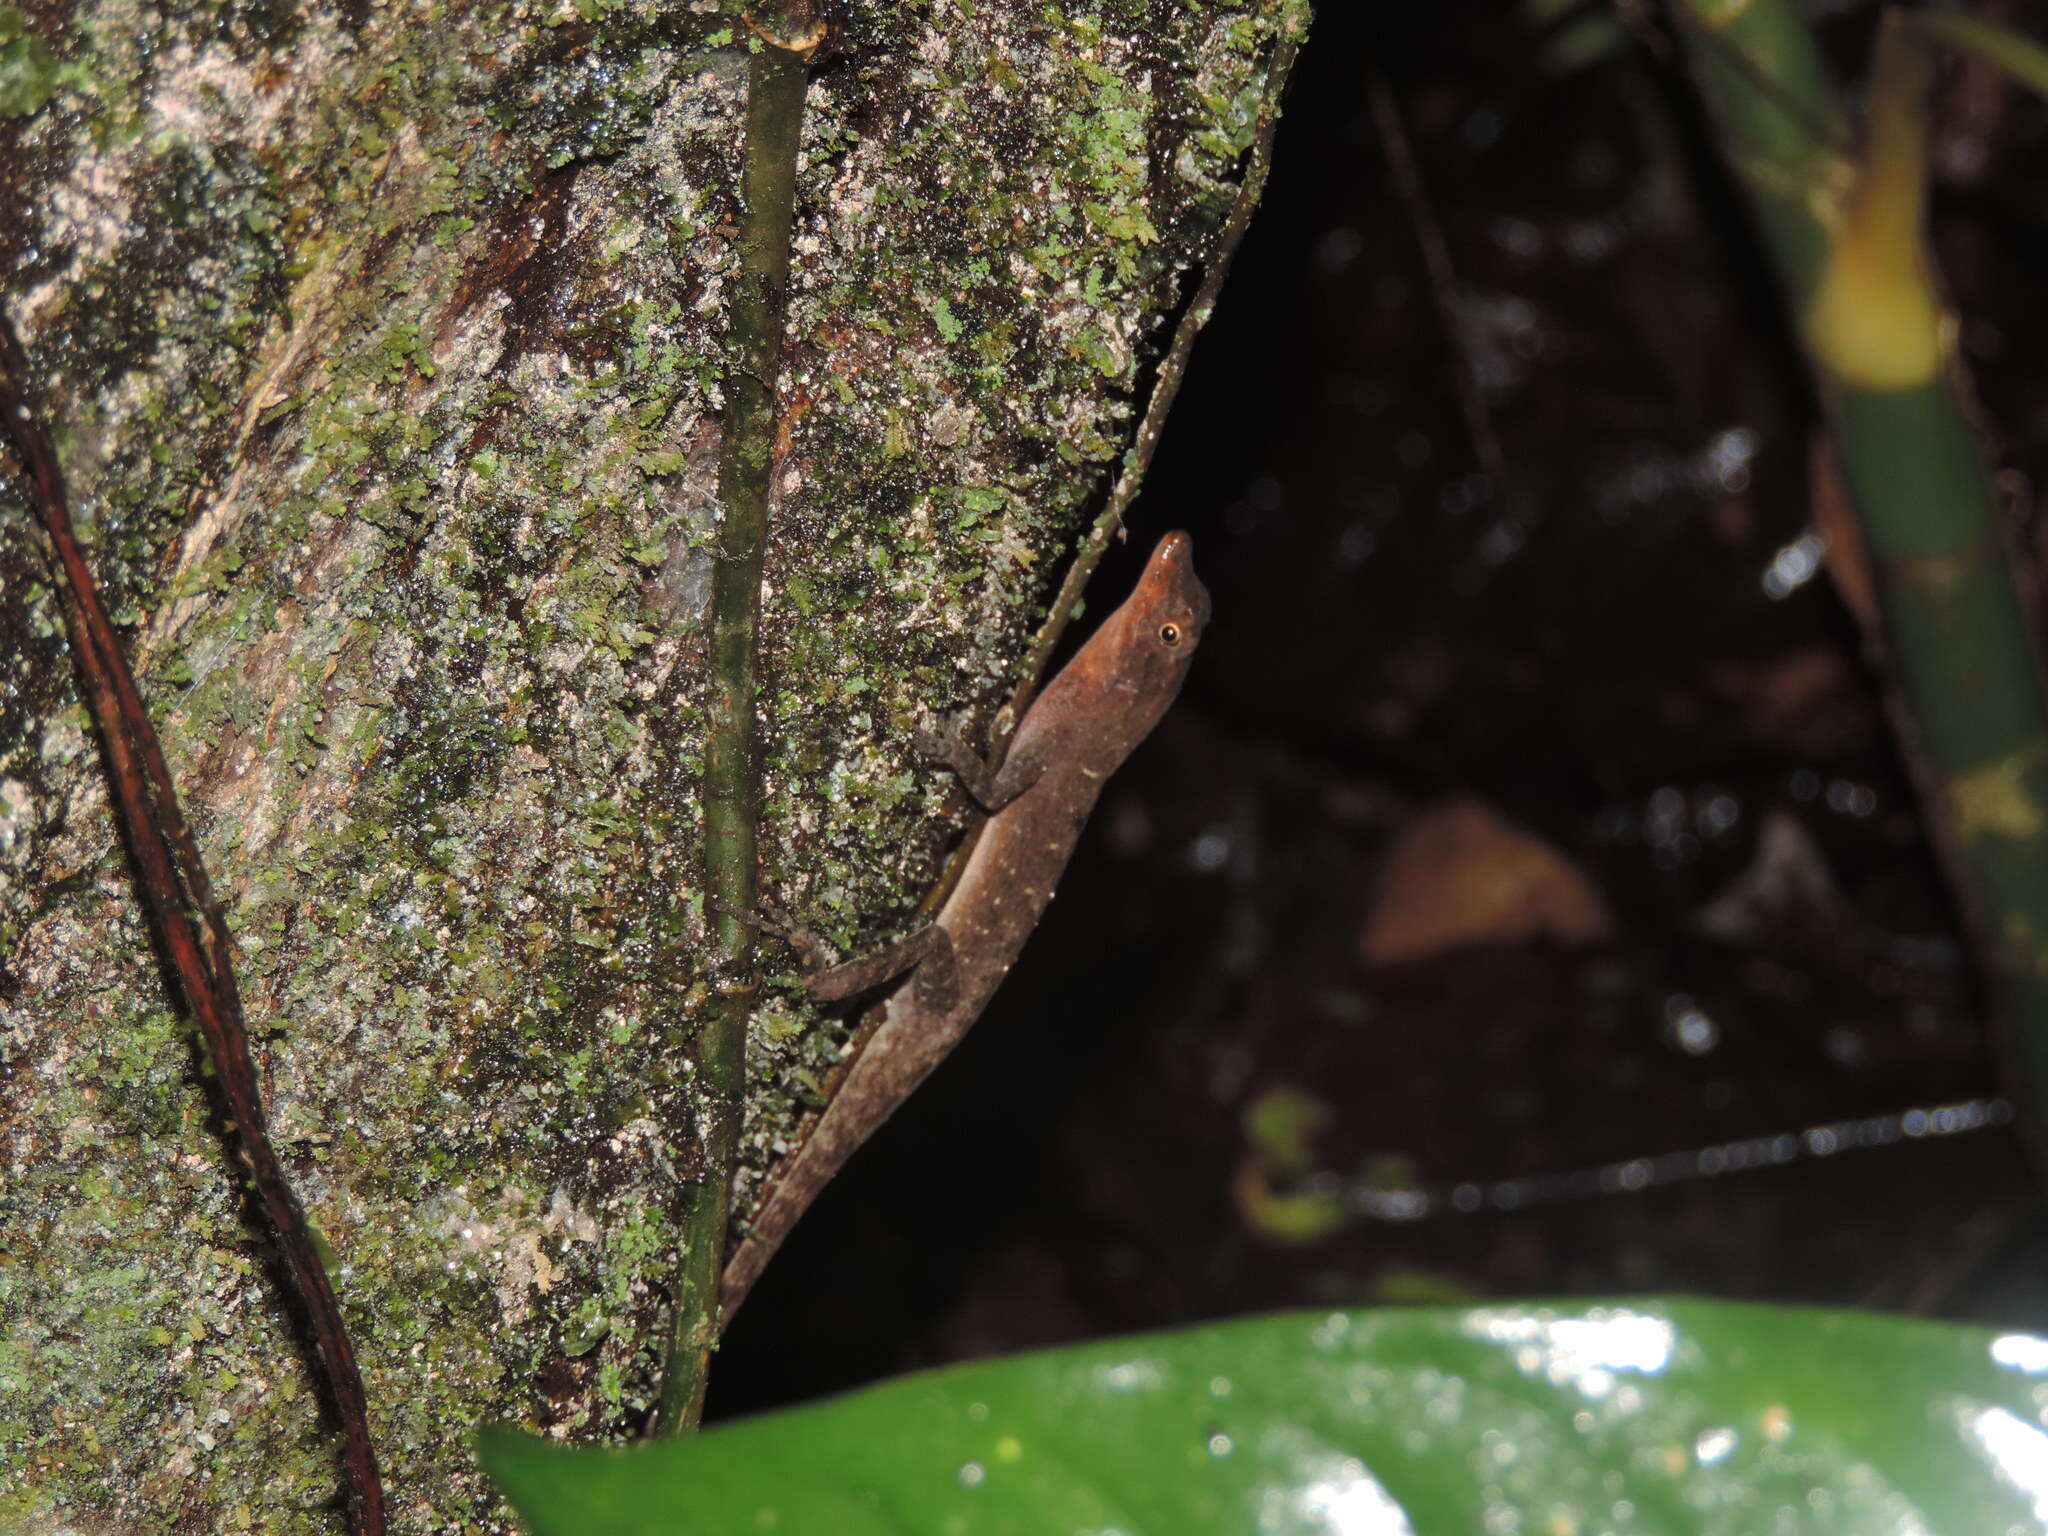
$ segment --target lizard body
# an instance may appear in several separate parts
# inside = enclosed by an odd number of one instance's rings
[[[870,958],[811,973],[808,990],[819,1001],[843,999],[908,974],[888,1003],[883,1018],[801,1146],[779,1175],[722,1275],[721,1302],[727,1324],[784,1238],[830,1179],[956,1045],[992,997],[1035,929],[1108,777],[1155,726],[1178,693],[1210,612],[1209,596],[1193,571],[1188,536],[1171,532],[1161,540],[1131,596],[1111,614],[1028,708],[1000,765],[986,765],[955,741],[923,741],[926,752],[954,770],[989,818],[957,884],[931,925]],[[786,935],[802,949],[810,947],[799,929]]]

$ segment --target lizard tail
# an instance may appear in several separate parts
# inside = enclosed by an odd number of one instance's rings
[[[840,1097],[826,1110],[796,1156],[783,1168],[748,1225],[746,1234],[723,1269],[720,1284],[721,1332],[728,1327],[741,1304],[795,1225],[860,1144],[861,1137],[848,1133],[846,1103]]]

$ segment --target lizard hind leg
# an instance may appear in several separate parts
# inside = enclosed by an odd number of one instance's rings
[[[949,1010],[958,994],[958,968],[952,940],[943,928],[933,923],[888,946],[852,961],[820,970],[809,978],[806,988],[813,999],[823,1002],[838,1001],[875,989],[910,972],[914,999],[920,1007],[940,1011]]]

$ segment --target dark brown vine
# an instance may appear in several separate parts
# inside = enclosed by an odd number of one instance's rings
[[[15,451],[33,512],[48,538],[57,591],[82,690],[102,746],[116,805],[150,923],[208,1049],[233,1125],[232,1142],[248,1173],[311,1329],[342,1438],[354,1536],[382,1536],[386,1528],[383,1493],[362,1384],[341,1311],[305,1215],[272,1146],[232,965],[231,940],[134,678],[73,531],[62,474],[30,385],[24,352],[4,317],[0,315],[0,429]]]

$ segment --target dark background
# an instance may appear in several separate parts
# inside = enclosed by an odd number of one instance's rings
[[[762,1281],[718,1358],[710,1414],[744,1413],[943,1361],[1280,1307],[1676,1290],[2048,1325],[2048,1235],[2016,1134],[1997,1129],[1631,1193],[1394,1225],[1343,1212],[1360,1186],[1527,1177],[2000,1092],[1997,1065],[1959,927],[1928,848],[1856,630],[1825,576],[1766,590],[1810,528],[1812,400],[1757,248],[1652,14],[1632,30],[1535,22],[1532,5],[1329,5],[1318,18],[1288,101],[1271,182],[1118,554],[1097,578],[1096,606],[1121,597],[1158,532],[1188,527],[1217,612],[1182,703],[1111,788],[1026,962],[964,1045],[819,1202]],[[2048,114],[1983,71],[1948,65],[1939,91],[1936,239],[2024,553],[2036,544],[2030,492],[2048,461],[2047,307],[2030,304],[2048,261]],[[1844,79],[1860,78],[1876,11],[1848,4],[1823,22]],[[1393,914],[1439,934],[1398,959],[1370,947]],[[1520,861],[1531,871],[1485,925],[1458,927]],[[1314,1234],[1285,1231],[1302,1208],[1340,1218]],[[1455,279],[1431,278],[1423,250],[1438,237]]]

